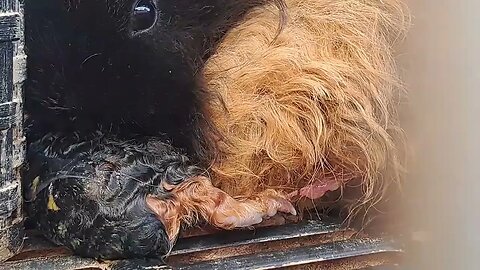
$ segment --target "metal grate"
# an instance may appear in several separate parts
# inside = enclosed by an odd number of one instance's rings
[[[0,266],[0,270],[31,269],[56,269],[60,270],[83,269],[180,269],[184,270],[197,269],[304,269],[370,269],[370,267],[385,266],[391,267],[400,262],[403,252],[399,244],[388,239],[372,238],[342,227],[336,223],[316,220],[309,220],[298,223],[264,228],[258,228],[252,231],[217,232],[207,235],[190,236],[180,239],[165,264],[157,260],[139,260],[109,261],[101,262],[90,259],[73,256],[67,249],[49,244],[37,236],[29,233],[24,250],[19,254]]]
[[[18,0],[1,0],[0,5],[0,261],[4,261],[18,252],[23,242],[23,223],[21,203],[22,203],[20,180],[20,167],[23,163],[25,146],[22,128],[22,83],[25,77],[25,67],[26,59],[23,49],[23,23],[22,8]]]

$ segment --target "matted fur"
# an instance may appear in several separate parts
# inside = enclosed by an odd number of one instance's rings
[[[209,60],[204,71],[209,91],[220,95],[222,102],[216,103],[211,107],[213,119],[221,134],[227,140],[220,143],[223,153],[212,166],[212,180],[216,186],[234,196],[250,196],[268,188],[289,192],[316,180],[335,179],[344,187],[347,181],[355,179],[362,181],[362,193],[356,204],[376,202],[382,195],[388,183],[398,182],[400,166],[399,148],[394,139],[401,131],[397,124],[397,114],[395,109],[401,90],[401,85],[397,77],[393,55],[395,42],[404,35],[408,25],[405,7],[397,0],[286,0],[287,21],[282,31],[278,32],[279,9],[274,4],[257,8],[249,13],[244,22],[229,32],[215,54]]]

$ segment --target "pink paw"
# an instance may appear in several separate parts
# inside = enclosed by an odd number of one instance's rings
[[[286,199],[278,195],[274,192],[268,192],[255,198],[257,199],[238,201],[232,198],[228,198],[226,203],[223,206],[217,210],[216,218],[221,228],[227,228],[231,229],[236,228],[242,228],[247,227],[261,223],[266,218],[272,217],[279,212],[286,213],[293,215],[296,215],[296,211],[293,205]]]

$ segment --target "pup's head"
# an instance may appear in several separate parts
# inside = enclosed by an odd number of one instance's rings
[[[82,256],[112,259],[150,256],[159,257],[168,254],[177,238],[180,227],[180,219],[172,216],[168,210],[159,214],[158,207],[152,208],[150,204],[176,206],[179,201],[174,199],[173,187],[193,177],[201,175],[202,171],[199,167],[189,164],[189,159],[179,153],[168,144],[156,140],[120,141],[105,140],[97,138],[81,143],[70,137],[45,136],[43,140],[30,144],[28,155],[29,168],[23,176],[25,190],[26,208],[31,222],[42,231],[47,238],[59,244],[67,246],[77,254]]]

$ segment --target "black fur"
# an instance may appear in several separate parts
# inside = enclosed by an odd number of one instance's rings
[[[161,198],[169,197],[169,193],[161,188],[160,183],[178,184],[185,179],[202,173],[200,168],[190,164],[187,157],[176,152],[171,145],[163,143],[155,138],[140,138],[127,141],[107,138],[101,134],[93,134],[87,137],[69,136],[56,136],[48,133],[44,138],[30,144],[28,161],[31,166],[25,175],[27,189],[25,195],[28,205],[28,215],[49,239],[60,245],[66,245],[80,255],[106,259],[165,255],[171,248],[163,225],[146,206],[145,199],[148,194]]]
[[[185,153],[197,164],[206,164],[214,144],[211,139],[214,132],[204,115],[204,107],[210,98],[204,93],[199,75],[204,61],[213,51],[225,32],[240,19],[247,10],[268,0],[152,0],[158,11],[156,24],[141,33],[132,29],[131,13],[136,0],[25,0],[26,47],[28,58],[28,78],[26,85],[25,101],[29,167],[24,178],[26,188],[27,208],[31,219],[47,237],[60,244],[67,245],[80,255],[104,258],[116,258],[164,255],[170,248],[163,226],[145,206],[145,195],[169,196],[165,191],[156,188],[160,182],[178,183],[203,172],[181,153]],[[47,204],[52,197],[56,207],[48,209]]]

